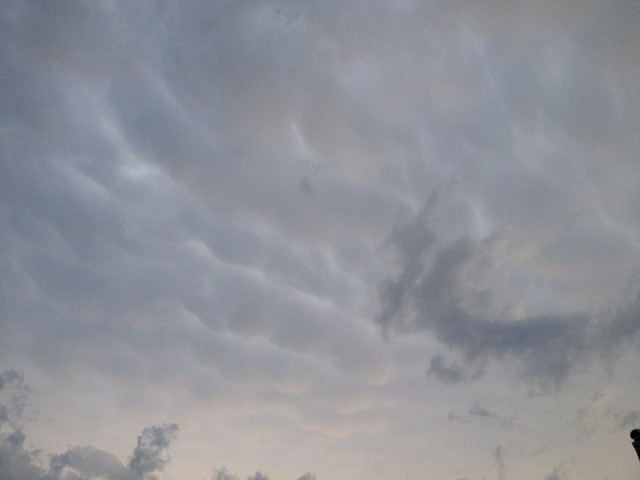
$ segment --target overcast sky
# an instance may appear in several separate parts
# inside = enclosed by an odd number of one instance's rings
[[[501,480],[633,480],[640,469],[627,433],[640,425],[640,8],[638,1],[432,1],[390,0],[352,1],[35,1],[3,0],[0,13],[0,479],[137,480],[372,480],[376,479]]]

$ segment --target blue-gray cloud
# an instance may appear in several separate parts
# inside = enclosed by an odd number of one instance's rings
[[[491,369],[511,369],[539,388],[553,389],[594,359],[614,359],[637,351],[640,206],[638,56],[637,6],[634,1],[545,3],[387,2],[220,2],[86,3],[7,0],[0,14],[0,347],[0,366],[31,372],[68,414],[93,393],[91,381],[113,395],[99,395],[91,409],[115,409],[125,417],[166,411],[165,392],[172,392],[172,405],[215,417],[264,415],[265,425],[279,422],[297,433],[344,437],[390,428],[413,401],[425,372],[457,389]],[[80,449],[72,457],[106,465],[108,458]],[[378,331],[407,334],[413,344],[383,340]]]
[[[383,282],[380,289],[381,311],[376,320],[385,331],[393,333],[424,331],[431,332],[445,345],[461,353],[467,364],[466,369],[454,364],[447,364],[442,353],[432,357],[428,371],[446,383],[456,383],[477,376],[471,374],[471,367],[477,371],[490,359],[512,358],[520,362],[519,374],[538,383],[544,389],[557,387],[569,373],[594,355],[600,356],[603,350],[611,352],[620,342],[635,342],[640,326],[637,299],[622,308],[604,324],[586,312],[548,314],[516,318],[508,316],[488,318],[483,310],[500,296],[500,292],[495,291],[490,278],[483,284],[477,285],[472,281],[474,275],[485,275],[494,268],[496,251],[499,240],[495,237],[477,241],[468,236],[462,236],[448,243],[440,240],[433,225],[440,200],[433,195],[412,220],[395,231],[389,242],[397,254],[398,273]]]

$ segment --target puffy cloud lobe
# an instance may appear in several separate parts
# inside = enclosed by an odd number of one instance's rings
[[[14,369],[0,372],[0,480],[25,480],[29,479],[38,480],[49,480],[53,478],[37,465],[35,453],[29,451],[24,447],[25,437],[19,424],[24,407],[24,401],[26,390],[22,374]]]
[[[215,469],[213,474],[210,480],[239,480],[239,477],[233,474],[230,474],[227,469],[223,467],[224,468],[219,469]],[[269,477],[268,477],[259,471],[252,475],[248,476],[246,480],[269,480]],[[316,476],[310,473],[306,473],[296,480],[316,480]]]
[[[60,455],[54,455],[50,460],[50,470],[55,479],[74,480],[100,478],[112,480],[130,480],[147,478],[151,479],[155,477],[141,475],[124,465],[114,456],[110,453],[87,446],[73,448]]]
[[[141,436],[139,436],[137,445],[128,464],[129,467],[138,475],[142,477],[148,473],[162,470],[168,461],[165,452],[178,429],[175,423],[170,425],[156,426],[145,429]]]
[[[447,384],[456,384],[470,379],[469,373],[461,366],[447,361],[446,357],[442,354],[436,354],[431,358],[428,369],[428,373],[436,377],[440,382]]]
[[[15,421],[21,415],[26,399],[26,392],[22,374],[15,370],[7,370],[0,373],[0,394],[8,397],[5,403],[0,404],[0,426],[7,424],[11,425],[15,427]]]

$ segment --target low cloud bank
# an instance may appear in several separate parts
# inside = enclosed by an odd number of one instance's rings
[[[21,424],[21,417],[25,408],[28,392],[28,388],[21,373],[15,370],[7,370],[0,373],[0,480],[159,480],[170,459],[168,450],[179,429],[176,424],[163,424],[145,428],[137,440],[137,444],[127,462],[124,463],[111,453],[91,446],[76,446],[61,454],[49,456],[48,464],[42,461],[42,452],[28,448]],[[238,480],[237,476],[229,473],[225,468],[215,470],[210,480]],[[247,480],[270,480],[259,471]],[[297,480],[316,480],[315,475],[307,473]]]

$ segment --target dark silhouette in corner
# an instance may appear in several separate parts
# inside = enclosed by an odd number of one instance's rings
[[[638,456],[638,457],[640,461],[640,429],[635,429],[630,432],[630,437],[633,439],[632,444]]]

